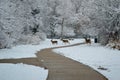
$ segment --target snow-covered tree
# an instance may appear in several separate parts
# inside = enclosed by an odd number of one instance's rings
[[[111,36],[111,33],[117,32],[118,33],[117,37],[118,36],[120,35],[119,33],[120,27],[119,23],[120,21],[119,19],[120,17],[119,13],[120,15],[120,1],[118,0],[103,0],[105,1],[101,0],[97,0],[99,1],[95,1],[95,3],[98,7],[98,13],[97,11],[98,19],[100,22],[98,22],[98,24],[102,22],[100,33],[102,33],[100,36],[103,38],[99,39],[102,40],[101,43],[106,44],[109,42],[110,38],[109,36]],[[102,37],[104,36],[104,38]]]
[[[1,0],[0,3],[0,24],[3,26],[0,26],[1,28],[2,33],[6,35],[3,35],[8,37],[6,38],[8,38],[10,42],[11,40],[11,45],[15,45],[21,43],[21,39],[24,39],[22,40],[26,42],[22,42],[25,43],[26,43],[28,42],[26,41],[30,39],[24,40],[26,38],[24,37],[25,35],[26,37],[32,34],[33,34],[33,38],[35,33],[39,34],[43,33],[41,29],[43,27],[42,20],[40,12],[41,7],[38,6],[42,3],[38,2],[37,4],[37,1],[33,2],[32,0]],[[39,38],[37,39],[40,39],[40,37],[38,36]],[[36,40],[32,40],[35,41],[36,43]]]
[[[120,0],[0,0],[0,48],[11,47],[9,46],[20,44],[39,44],[41,40],[44,40],[46,36],[55,37],[57,36],[57,38],[61,36],[79,36],[84,35],[95,36],[99,36],[101,44],[106,44],[112,39],[119,40],[120,36]]]

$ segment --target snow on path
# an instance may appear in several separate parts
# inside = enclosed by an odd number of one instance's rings
[[[44,68],[42,68],[30,65],[22,64],[2,64],[4,63],[0,64],[0,80],[46,80],[48,74],[48,70],[44,70]]]
[[[72,58],[72,59],[87,65],[93,68],[104,75],[110,80],[120,80],[120,51],[116,50],[113,50],[106,47],[103,47],[98,44],[93,44],[91,45],[81,45],[73,47],[65,48],[55,49],[54,51],[58,53],[67,57]],[[108,69],[107,70],[103,70],[97,69],[100,67],[104,69]]]

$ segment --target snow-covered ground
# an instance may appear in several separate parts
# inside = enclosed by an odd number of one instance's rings
[[[48,74],[48,70],[44,70],[44,68],[42,68],[30,65],[22,64],[23,63],[19,64],[0,64],[0,80],[46,80]]]
[[[29,65],[21,64],[6,64],[0,63],[0,80],[46,80],[48,74],[48,70],[45,70],[42,68]],[[50,41],[50,39],[46,39],[48,40],[41,42],[41,44],[39,45],[24,45],[16,46],[10,49],[0,49],[0,59],[8,59],[15,58],[13,59],[19,58],[23,58],[36,57],[35,53],[38,53],[36,52],[41,50],[41,49],[53,47],[59,46],[70,45],[68,44],[63,44],[60,40],[56,40],[58,41],[58,44],[56,45],[52,45]],[[70,40],[70,44],[79,43],[79,42],[83,42],[83,40],[75,39],[77,40],[71,41]]]
[[[25,58],[32,57],[36,57],[35,53],[38,53],[36,52],[41,50],[41,49],[53,47],[61,46],[68,45],[76,43],[82,42],[85,40],[81,39],[82,40],[78,39],[73,40],[75,41],[70,41],[70,44],[65,44],[63,43],[59,40],[57,40],[58,42],[57,46],[56,44],[54,45],[51,44],[50,39],[47,39],[47,40],[40,43],[40,45],[24,45],[16,46],[10,49],[0,49],[0,59],[4,59],[17,58]]]
[[[60,54],[73,59],[89,66],[93,68],[104,75],[110,80],[119,80],[120,78],[120,51],[111,49],[106,47],[103,47],[98,44],[94,44],[94,43],[90,45],[81,45],[67,48],[55,49],[54,51]],[[53,47],[62,46],[68,45],[76,43],[84,42],[84,39],[76,39],[72,41],[70,41],[70,44],[66,44],[62,43],[59,39],[58,41],[57,39],[58,43],[57,45],[52,45],[49,39],[47,39],[47,40],[40,43],[40,45],[24,45],[16,46],[10,49],[1,49],[0,52],[0,59],[4,59],[19,58],[23,58],[36,57],[35,53],[38,53],[36,52],[41,50],[41,49]],[[32,67],[36,68],[38,69],[40,73],[44,73],[44,72],[41,71],[41,68],[40,68],[33,66],[22,64],[16,64],[18,65],[12,64],[0,64],[0,80],[20,80],[18,79],[13,79],[11,76],[13,76],[14,76],[14,74],[12,75],[11,72],[12,71],[17,72],[15,71],[21,70],[22,73],[23,73],[30,70],[30,71],[33,69],[26,69],[28,68],[32,68]],[[33,75],[39,74],[38,78],[40,78],[40,74],[41,75],[47,76],[48,73],[46,73],[47,72],[45,69],[45,73],[44,75],[37,73],[35,68],[35,71],[29,72],[30,74],[25,73],[28,75],[32,74]],[[7,75],[9,76],[10,73],[10,76],[11,77],[6,79],[2,79],[3,77],[7,77],[2,75]],[[18,75],[24,76],[26,74],[24,74],[18,73]],[[22,80],[28,80],[25,76],[25,79],[19,79]],[[43,80],[41,79],[33,79],[36,80]],[[107,69],[105,70],[101,70],[101,69]],[[29,80],[33,80],[32,78]],[[13,69],[15,68],[16,70]],[[97,68],[102,68],[100,69]],[[17,77],[17,73],[16,75]],[[21,78],[23,78],[22,76]],[[5,69],[7,70],[4,70]],[[9,72],[6,72],[7,71]],[[34,72],[36,73],[33,73]]]
[[[77,61],[87,65],[93,68],[104,75],[105,76],[110,80],[120,80],[120,51],[111,49],[106,47],[103,47],[98,44],[93,44],[89,45],[83,44],[85,45],[81,45],[73,47],[66,48],[56,49],[54,51],[60,54],[70,58]]]

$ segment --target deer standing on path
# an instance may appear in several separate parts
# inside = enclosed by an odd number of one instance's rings
[[[54,44],[58,44],[58,41],[55,40],[51,40],[51,43]]]
[[[69,40],[65,39],[61,39],[62,42],[66,44],[67,43],[71,44],[70,43]]]
[[[87,44],[91,44],[91,39],[84,38],[85,40],[86,45]]]

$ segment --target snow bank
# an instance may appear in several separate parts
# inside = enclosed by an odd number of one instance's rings
[[[14,47],[10,49],[0,49],[0,59],[4,59],[19,58],[25,58],[32,57],[36,57],[35,52],[36,54],[38,50],[39,51],[42,49],[53,47],[62,46],[68,45],[76,43],[79,43],[84,41],[84,39],[76,39],[72,41],[70,41],[70,44],[65,44],[60,41],[61,40],[55,39],[59,42],[58,43],[57,45],[52,45],[50,41],[50,39],[48,39],[42,42],[38,45],[22,45]]]
[[[29,65],[21,64],[0,64],[0,79],[3,80],[46,80],[48,74],[48,70],[45,70],[42,68]]]
[[[37,67],[23,64],[0,64],[0,80],[46,80],[47,74],[48,76],[48,70],[45,70],[42,68]],[[6,59],[17,58],[21,58],[36,57],[35,53],[38,53],[36,52],[41,50],[41,49],[53,47],[68,45],[76,43],[83,42],[83,40],[77,39],[73,41],[70,41],[70,44],[63,44],[60,40],[56,40],[58,41],[58,45],[52,45],[49,38],[48,40],[47,38],[47,40],[40,43],[40,45],[22,45],[14,47],[10,49],[1,49],[0,52],[0,59]]]
[[[72,47],[67,48],[55,49],[54,51],[60,54],[73,59],[74,60],[81,62],[84,64],[88,65],[104,75],[110,80],[120,80],[120,51],[116,50],[108,49],[110,48],[103,47],[98,44],[93,44],[91,45],[83,45]],[[107,69],[108,70],[97,69],[101,67],[102,67],[103,69]]]

